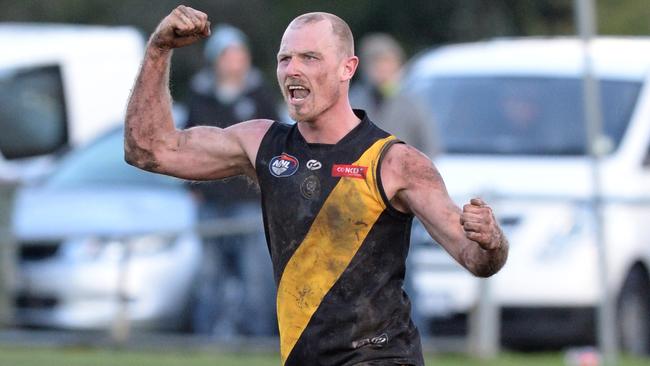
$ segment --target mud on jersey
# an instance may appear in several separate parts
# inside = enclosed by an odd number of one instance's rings
[[[383,154],[396,139],[373,124],[362,111],[354,111],[362,122],[335,145],[307,144],[295,125],[274,123],[263,139],[256,160],[256,170],[261,190],[265,230],[278,287],[277,303],[281,356],[284,365],[350,365],[361,363],[370,365],[423,364],[419,335],[410,318],[410,303],[402,288],[409,242],[412,216],[401,213],[389,205],[381,184],[379,165]]]

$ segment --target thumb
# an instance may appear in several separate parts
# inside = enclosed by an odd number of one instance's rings
[[[481,198],[477,197],[470,199],[470,204],[474,206],[482,207],[487,205]]]

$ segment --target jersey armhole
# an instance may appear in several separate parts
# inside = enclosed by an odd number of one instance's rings
[[[268,145],[268,140],[272,139],[273,135],[278,128],[284,125],[283,123],[273,120],[272,124],[271,124],[261,140],[260,145],[257,152],[255,159],[254,168],[259,183],[258,165],[260,161],[260,156],[264,147]]]
[[[409,213],[405,213],[398,210],[391,204],[385,192],[382,181],[381,176],[381,169],[383,160],[386,154],[390,148],[395,144],[404,144],[404,142],[396,139],[392,139],[385,144],[382,148],[380,152],[377,164],[376,171],[376,180],[377,188],[380,194],[381,198],[389,213],[393,216],[399,218],[405,219],[409,219],[413,217],[413,215]]]

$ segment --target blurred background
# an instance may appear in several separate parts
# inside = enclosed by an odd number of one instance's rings
[[[251,50],[255,64],[259,65],[271,82],[275,81],[275,57],[280,38],[288,22],[296,16],[305,12],[319,10],[335,13],[347,21],[357,39],[370,32],[386,32],[394,36],[410,56],[434,46],[452,42],[477,40],[503,36],[546,36],[575,34],[573,2],[569,0],[504,0],[494,1],[466,0],[459,2],[450,0],[397,2],[387,0],[367,1],[361,0],[351,4],[344,1],[316,1],[312,2],[249,0],[244,4],[234,0],[216,1],[188,1],[183,4],[205,10],[213,24],[225,22],[245,30],[253,45]],[[158,22],[180,2],[163,0],[154,4],[144,1],[125,1],[118,4],[112,1],[57,0],[53,1],[22,1],[18,4],[10,1],[1,1],[3,9],[0,20],[12,22],[58,22],[78,24],[119,25],[135,26],[146,38],[153,31]],[[643,0],[598,0],[599,31],[603,34],[637,35],[650,33],[648,2]],[[201,66],[201,45],[196,45],[178,53],[174,61],[172,77],[175,98],[183,100],[187,95],[189,76]]]
[[[251,118],[268,118],[292,123],[282,104],[275,77],[276,53],[285,26],[297,15],[311,11],[332,11],[350,24],[361,61],[350,95],[353,107],[364,108],[379,125],[428,154],[440,169],[452,198],[460,205],[477,194],[490,201],[512,245],[507,268],[489,280],[479,280],[466,273],[431,239],[418,221],[414,221],[406,285],[430,363],[469,364],[474,361],[441,356],[458,353],[500,364],[550,364],[589,365],[603,361],[599,341],[606,333],[623,353],[622,364],[648,364],[650,352],[650,170],[650,0],[595,0],[598,38],[585,47],[578,38],[576,3],[568,0],[309,1],[185,1],[185,5],[207,12],[214,28],[210,39],[175,52],[170,79],[177,127],[207,124],[223,127]],[[190,364],[278,364],[273,278],[264,238],[256,188],[243,180],[205,183],[186,182],[140,171],[123,163],[122,126],[126,102],[149,35],[178,2],[79,0],[0,2],[0,283],[0,363],[40,364],[39,357],[63,364],[89,364],[137,362],[111,349],[133,349],[155,359],[157,350],[169,351],[168,364],[179,364],[173,352],[210,352]],[[601,304],[610,304],[611,323],[599,330]],[[588,84],[597,104],[595,115],[584,112]],[[595,135],[586,123],[589,114],[599,127]]]

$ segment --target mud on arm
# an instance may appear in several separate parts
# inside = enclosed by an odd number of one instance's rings
[[[161,21],[148,42],[143,62],[128,103],[125,126],[125,160],[130,164],[145,170],[166,174],[186,179],[199,180],[217,179],[240,174],[250,174],[252,167],[244,146],[249,135],[255,135],[255,123],[249,123],[227,129],[212,127],[197,127],[186,130],[177,130],[174,125],[172,110],[172,99],[169,88],[169,73],[173,49],[191,44],[210,35],[210,24],[205,13],[180,5]]]
[[[394,207],[400,211],[413,213],[417,216],[433,239],[437,242],[460,264],[473,274],[480,277],[489,277],[502,268],[506,261],[508,252],[508,242],[490,208],[481,199],[474,199],[461,210],[452,200],[447,191],[442,177],[429,158],[412,147],[404,145],[394,145],[387,154],[382,170],[382,176],[386,193]]]

